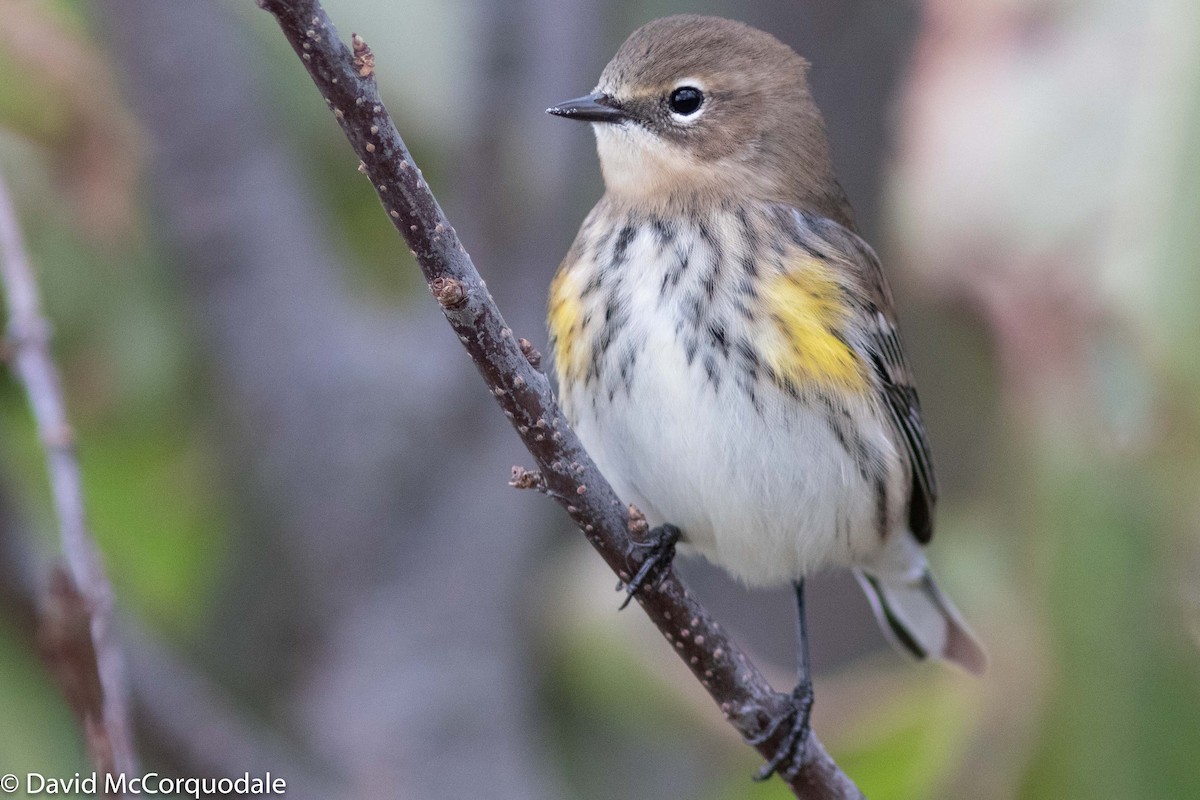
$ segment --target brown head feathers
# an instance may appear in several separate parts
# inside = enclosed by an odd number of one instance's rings
[[[715,17],[684,15],[658,19],[633,32],[605,69],[589,106],[604,113],[579,118],[594,121],[603,171],[611,201],[665,207],[722,202],[732,198],[781,202],[825,216],[852,228],[852,215],[844,193],[834,176],[823,120],[811,96],[806,77],[808,63],[785,44],[769,34],[739,22]]]

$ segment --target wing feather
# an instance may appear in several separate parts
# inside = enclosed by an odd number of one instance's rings
[[[886,410],[911,466],[912,484],[909,511],[910,528],[917,541],[929,543],[933,532],[933,512],[937,497],[937,486],[918,395],[897,329],[891,292],[874,251],[857,235],[836,222],[797,211],[798,223],[822,239],[822,247],[814,248],[822,258],[836,259],[853,273],[854,285],[850,294],[859,308],[862,336],[855,343],[870,364],[884,400]]]

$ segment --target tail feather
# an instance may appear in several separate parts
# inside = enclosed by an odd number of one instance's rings
[[[970,630],[953,604],[939,589],[927,567],[915,578],[873,574],[857,568],[855,574],[867,595],[885,636],[898,648],[921,660],[931,657],[953,662],[970,672],[979,675],[986,671],[988,659],[982,645]]]

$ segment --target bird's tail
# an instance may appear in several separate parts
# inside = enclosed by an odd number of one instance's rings
[[[867,595],[882,630],[895,647],[920,659],[931,657],[953,662],[976,676],[986,671],[988,659],[986,653],[953,604],[938,588],[928,568],[923,565],[916,575],[875,574],[862,568],[855,569],[855,574]]]

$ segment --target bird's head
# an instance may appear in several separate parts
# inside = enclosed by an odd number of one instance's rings
[[[606,186],[611,194],[631,202],[658,204],[719,199],[729,195],[808,206],[839,219],[845,200],[832,172],[822,118],[812,99],[806,79],[807,62],[775,37],[739,22],[715,17],[684,15],[656,20],[633,32],[606,67],[594,92],[548,109],[550,114],[593,123]]]

